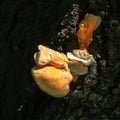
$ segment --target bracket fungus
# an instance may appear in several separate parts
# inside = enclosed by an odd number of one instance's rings
[[[34,54],[34,59],[36,64],[37,65],[33,67],[31,71],[32,73],[32,75],[35,81],[41,90],[50,95],[54,97],[62,97],[66,96],[69,92],[70,90],[69,85],[71,81],[76,81],[78,77],[78,75],[83,75],[88,73],[88,66],[93,62],[91,58],[91,57],[88,59],[78,58],[72,55],[72,53],[66,55],[57,51],[51,49],[45,46],[41,45],[38,46],[39,51],[40,52],[38,52]],[[90,63],[88,62],[89,60],[90,62]]]
[[[68,71],[64,69],[59,69],[53,66],[48,66],[42,67],[36,66],[32,68],[32,74],[35,81],[41,90],[50,95],[54,97],[62,97],[66,96],[69,92],[70,88],[69,90],[69,85],[73,78],[72,74]]]
[[[77,35],[80,48],[81,49],[82,49],[86,48],[87,49],[92,39],[93,31],[100,25],[101,21],[101,17],[100,16],[96,16],[92,14],[86,14],[84,19],[80,22],[78,32],[77,30]]]
[[[53,96],[54,97],[58,97],[58,98],[66,96],[69,92],[70,90],[69,85],[71,81],[76,81],[78,77],[78,75],[83,75],[88,73],[88,68],[91,64],[96,63],[95,59],[94,59],[93,55],[89,54],[87,50],[91,40],[93,32],[99,25],[101,21],[101,19],[99,16],[95,16],[91,14],[86,14],[85,19],[80,22],[78,32],[77,30],[77,35],[79,43],[80,49],[76,49],[71,52],[68,52],[67,55],[51,49],[47,47],[42,45],[38,45],[38,48],[39,52],[36,52],[34,55],[34,60],[36,64],[31,70],[32,75],[36,83],[40,89],[49,95]]]
[[[34,55],[34,59],[37,66],[34,66],[31,71],[32,73],[32,75],[35,81],[41,90],[50,95],[54,97],[63,97],[67,95],[70,89],[69,90],[69,85],[72,80],[77,79],[77,75],[71,73],[69,69],[67,67],[68,59],[66,55],[62,53],[58,52],[47,47],[42,45],[40,45],[38,46],[39,52],[35,53]]]
[[[39,52],[35,53],[34,56],[35,63],[39,66],[48,65],[52,65],[58,68],[62,68],[66,67],[66,63],[68,60],[68,59],[65,54],[58,52],[47,47],[42,45],[38,45],[38,48]]]
[[[81,53],[81,50],[78,50],[79,54],[81,54],[79,57],[74,55],[73,53],[69,52],[67,54],[68,59],[72,61],[73,62],[69,62],[68,67],[69,69],[78,75],[83,75],[88,73],[88,66],[89,66],[94,63],[96,63],[95,59],[92,57],[94,56],[86,53],[87,54],[83,56],[82,53],[83,55],[83,50]]]

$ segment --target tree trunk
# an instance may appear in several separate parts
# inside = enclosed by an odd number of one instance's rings
[[[0,119],[5,120],[8,118],[11,120],[55,120],[118,120],[120,117],[120,55],[119,51],[120,47],[120,13],[119,15],[120,2],[117,0],[103,0],[99,1],[91,0],[76,0],[78,1],[72,0],[65,1],[57,0],[52,0],[48,1],[42,0],[5,0],[0,2],[0,26],[0,61],[1,65],[0,76]],[[76,83],[71,83],[70,85],[71,91],[66,97],[59,99],[54,98],[42,92],[35,83],[31,75],[31,68],[34,66],[33,55],[37,50],[37,45],[41,44],[57,50],[61,51],[65,53],[68,51],[78,47],[77,38],[71,33],[69,33],[69,39],[67,39],[65,35],[62,39],[57,35],[63,28],[68,27],[70,23],[66,19],[65,14],[67,14],[69,19],[72,17],[69,11],[73,11],[72,10],[73,3],[79,6],[79,18],[77,23],[76,21],[76,27],[78,24],[84,17],[85,13],[91,13],[102,17],[102,22],[99,28],[94,32],[93,36],[93,40],[90,45],[89,49],[90,53],[94,56],[97,62],[97,72],[95,76],[92,76],[94,72],[92,67],[89,72],[88,75],[80,76]],[[61,21],[66,21],[65,25],[63,26],[60,25]]]

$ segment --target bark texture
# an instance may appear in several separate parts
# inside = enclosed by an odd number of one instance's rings
[[[5,120],[9,117],[9,120],[64,120],[118,120],[120,117],[120,55],[119,51],[120,47],[120,16],[119,12],[120,4],[119,0],[80,0],[67,0],[69,1],[61,0],[48,0],[50,1],[42,0],[1,0],[0,3],[0,63],[1,67],[0,72],[0,119]],[[70,33],[67,35],[71,38],[60,39],[61,36],[57,35],[64,27],[68,27],[66,22],[63,26],[60,25],[61,21],[66,21],[65,14],[70,12],[73,4],[77,4],[79,7],[79,17],[78,22],[83,19],[86,13],[91,13],[102,16],[102,22],[100,26],[94,33],[93,40],[90,46],[89,50],[91,54],[93,54],[97,62],[97,67],[91,68],[89,74],[84,76],[80,76],[77,82],[70,85],[71,91],[69,95],[63,98],[59,99],[54,98],[47,95],[40,90],[35,83],[31,75],[31,69],[34,65],[33,56],[34,52],[37,51],[37,45],[42,44],[65,53],[65,52],[74,48],[77,44],[77,40],[74,34]],[[94,68],[98,67],[97,68],[97,73],[94,77]]]

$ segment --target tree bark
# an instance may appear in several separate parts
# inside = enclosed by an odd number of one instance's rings
[[[72,0],[66,1],[56,0],[52,0],[48,1],[42,0],[2,0],[0,3],[0,52],[1,53],[0,58],[1,67],[0,74],[0,119],[5,120],[9,117],[9,120],[51,120],[49,119],[56,120],[111,120],[115,119],[116,120],[120,118],[120,56],[119,52],[120,44],[120,23],[119,19],[120,17],[119,13],[120,3],[118,0],[106,0],[108,1],[100,0],[102,1],[88,0],[78,1]],[[70,85],[71,91],[65,98],[57,99],[47,95],[40,90],[35,83],[31,75],[31,68],[34,66],[33,55],[37,50],[37,45],[40,44],[45,45],[51,48],[58,50],[58,49],[65,53],[67,51],[74,48],[77,44],[77,39],[73,37],[69,42],[65,39],[61,44],[58,40],[59,36],[56,35],[61,31],[62,27],[60,25],[61,21],[65,19],[65,14],[71,9],[73,4],[76,4],[80,6],[79,21],[83,19],[83,18],[86,13],[91,13],[102,16],[102,22],[99,28],[94,32],[93,39],[89,49],[90,53],[93,54],[97,62],[97,75],[93,78],[89,72],[88,75],[80,76],[77,82]],[[62,47],[62,49],[58,48]]]

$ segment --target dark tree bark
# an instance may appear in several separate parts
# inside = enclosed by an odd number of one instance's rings
[[[51,120],[114,120],[112,119],[118,120],[120,117],[120,57],[119,51],[120,47],[120,13],[119,15],[120,2],[117,0],[103,0],[99,1],[91,0],[67,0],[69,1],[61,0],[52,0],[48,1],[44,0],[1,0],[0,3],[0,60],[1,67],[0,74],[0,119],[5,120],[9,118],[9,120]],[[35,83],[31,75],[31,69],[34,65],[33,56],[34,52],[37,51],[37,45],[42,44],[55,49],[58,50],[59,47],[63,47],[62,52],[65,52],[70,49],[74,49],[70,45],[74,44],[73,37],[69,42],[65,40],[60,44],[57,34],[62,29],[60,25],[61,21],[65,19],[64,17],[67,12],[71,9],[73,4],[76,4],[80,6],[80,12],[79,21],[83,19],[84,15],[87,13],[91,13],[99,15],[102,17],[102,22],[100,26],[94,33],[93,40],[90,46],[89,50],[91,54],[93,54],[97,62],[97,75],[94,77],[89,77],[86,75],[80,76],[77,82],[70,85],[71,90],[70,94],[63,98],[57,99],[47,95],[40,90]],[[89,72],[88,75],[92,75]],[[75,38],[75,43],[77,40]]]

